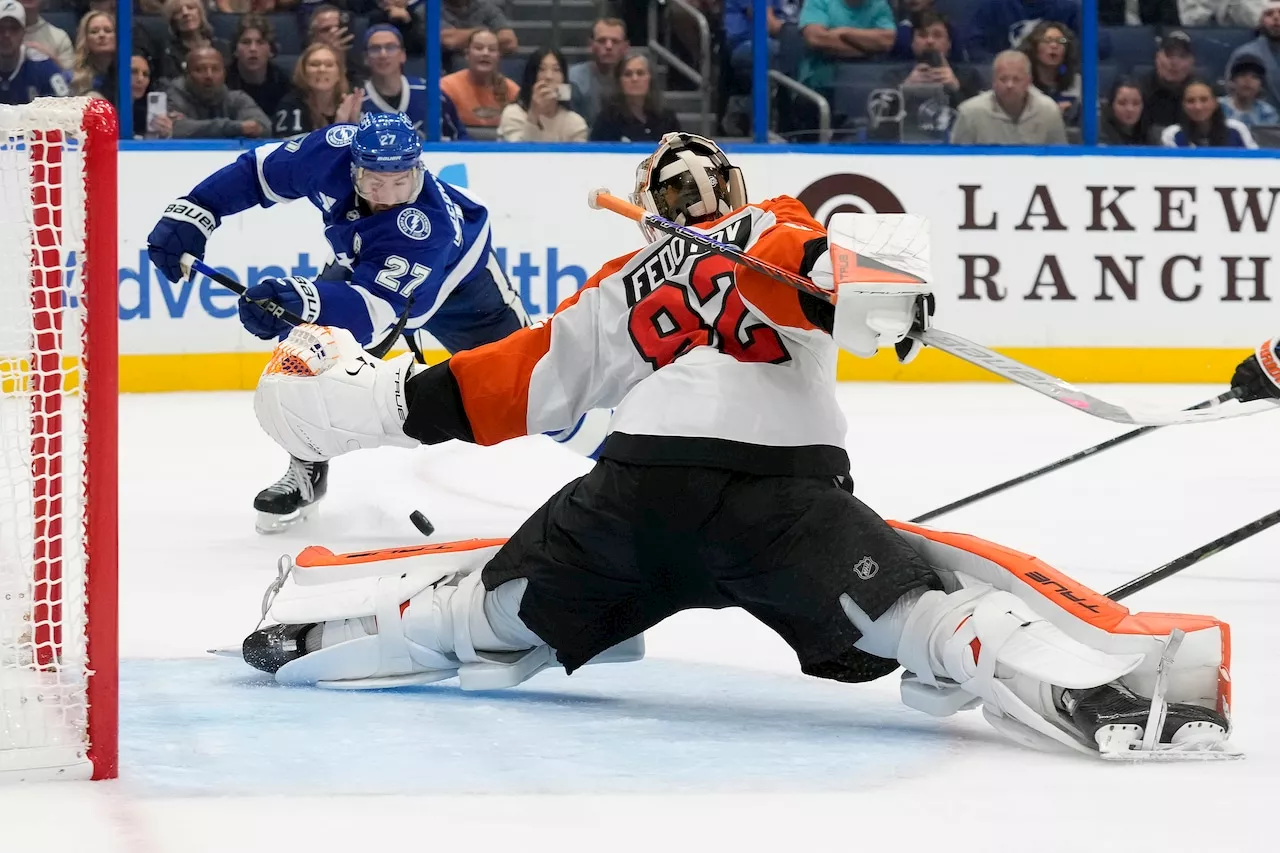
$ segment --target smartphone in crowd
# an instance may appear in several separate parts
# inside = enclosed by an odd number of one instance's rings
[[[167,115],[167,93],[158,91],[147,92],[147,111],[146,113],[147,131],[151,132],[155,132],[155,120],[157,117]]]

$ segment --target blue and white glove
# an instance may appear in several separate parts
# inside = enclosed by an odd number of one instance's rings
[[[166,208],[161,218],[148,236],[148,250],[151,261],[172,282],[176,283],[185,278],[180,263],[182,255],[188,253],[203,260],[207,240],[220,223],[220,218],[187,197],[183,197],[171,202]]]
[[[239,318],[246,330],[260,339],[269,340],[288,335],[293,326],[252,301],[269,299],[281,307],[301,317],[305,322],[312,323],[319,318],[321,306],[319,292],[311,280],[297,275],[284,278],[267,278],[248,288],[238,301]]]

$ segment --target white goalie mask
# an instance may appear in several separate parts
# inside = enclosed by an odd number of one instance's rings
[[[632,202],[680,225],[690,225],[719,218],[747,204],[747,194],[741,169],[732,165],[723,151],[711,139],[681,131],[663,135],[657,150],[638,166],[635,191],[631,196]],[[642,223],[640,227],[649,243],[660,236]]]

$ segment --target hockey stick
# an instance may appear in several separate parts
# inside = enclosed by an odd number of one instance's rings
[[[200,273],[240,296],[246,296],[247,289],[234,279],[220,272],[203,261],[188,253],[182,256],[180,263],[189,277],[194,273]],[[379,360],[388,353],[406,326],[413,299],[410,297],[392,329],[382,341],[365,351]],[[249,300],[272,316],[282,320],[293,326],[305,324],[305,320],[269,298],[261,298]]]
[[[1040,468],[1013,478],[910,519],[911,523],[923,523],[954,510],[959,509],[1056,470],[1114,447],[1158,429],[1158,426],[1144,426],[1072,454]],[[1238,395],[1238,391],[1232,390],[1192,406],[1188,410],[1208,408],[1235,399]]]
[[[1216,420],[1250,415],[1276,408],[1275,401],[1261,401],[1259,406],[1242,405],[1229,410],[1222,408],[1201,409],[1170,413],[1141,413],[1095,397],[1064,381],[954,334],[932,328],[911,332],[910,336],[938,349],[1087,414],[1114,422],[1156,426]],[[721,242],[698,230],[679,225],[610,194],[603,188],[589,193],[589,205],[595,209],[606,209],[727,258],[754,271],[833,304],[837,297],[808,279],[751,256],[736,247]]]
[[[1106,593],[1107,598],[1118,601],[1167,578],[1225,549],[1280,523],[1280,509],[1232,531]]]

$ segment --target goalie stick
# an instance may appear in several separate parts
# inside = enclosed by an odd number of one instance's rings
[[[1251,415],[1276,408],[1275,402],[1258,401],[1261,405],[1243,404],[1231,409],[1222,407],[1174,412],[1143,412],[1118,405],[1089,394],[1062,380],[954,334],[935,328],[910,332],[909,336],[1006,379],[1092,416],[1119,423],[1156,426],[1207,421]],[[611,194],[605,188],[590,191],[588,202],[593,209],[606,209],[727,258],[738,264],[832,304],[836,301],[836,295],[806,278],[753,257],[733,246],[722,243],[695,229],[679,225]]]
[[[1160,426],[1144,426],[1067,456],[1042,467],[1002,482],[911,519],[911,523],[924,523],[944,514],[967,506],[1053,471],[1060,469],[1158,429]],[[1231,390],[1192,406],[1187,410],[1194,410],[1208,408],[1230,401],[1238,396],[1238,391]]]

